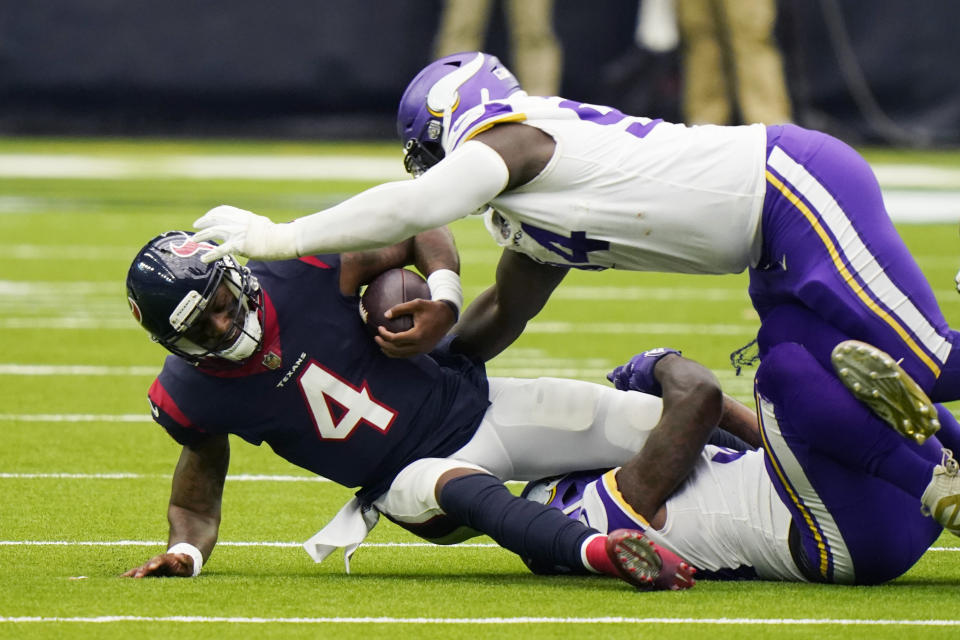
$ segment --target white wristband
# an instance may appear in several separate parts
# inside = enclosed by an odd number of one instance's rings
[[[427,278],[427,283],[431,293],[431,300],[440,300],[449,302],[454,311],[455,319],[459,319],[459,314],[463,304],[463,296],[461,283],[459,275],[454,271],[447,269],[440,269],[431,273]]]
[[[186,554],[192,557],[193,561],[193,570],[192,577],[196,577],[200,573],[203,562],[202,554],[198,548],[191,544],[186,542],[179,542],[171,546],[167,551],[167,553],[181,554]]]

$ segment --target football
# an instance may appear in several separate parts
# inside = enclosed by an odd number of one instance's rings
[[[427,283],[420,275],[408,269],[395,268],[384,272],[367,285],[361,296],[359,308],[361,317],[371,335],[377,335],[377,327],[382,326],[392,332],[400,332],[408,330],[413,327],[413,318],[410,314],[387,319],[383,314],[389,309],[396,305],[416,299],[431,300],[431,295]]]

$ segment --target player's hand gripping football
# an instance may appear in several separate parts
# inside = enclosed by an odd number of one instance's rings
[[[139,578],[150,577],[193,577],[193,559],[190,555],[183,553],[163,553],[155,556],[142,565],[131,569],[121,575],[121,577]]]
[[[200,256],[204,262],[212,262],[228,254],[240,255],[259,260],[275,260],[296,257],[296,248],[290,237],[280,231],[284,226],[273,223],[269,218],[228,205],[220,205],[210,210],[194,222],[194,227],[200,230],[192,237],[195,242],[214,240],[220,245]]]
[[[385,355],[397,358],[405,358],[431,351],[453,326],[455,322],[454,312],[447,303],[440,301],[418,299],[393,306],[387,313],[391,317],[409,314],[413,316],[413,327],[406,331],[395,333],[391,332],[382,326],[378,327],[378,335],[374,338]]]

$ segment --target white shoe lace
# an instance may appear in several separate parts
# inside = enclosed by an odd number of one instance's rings
[[[942,448],[941,466],[944,468],[946,475],[952,476],[956,476],[960,470],[960,465],[954,457],[952,452],[950,449]]]

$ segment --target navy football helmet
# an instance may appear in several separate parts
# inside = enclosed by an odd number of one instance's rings
[[[435,61],[420,71],[407,87],[401,99],[398,111],[397,127],[404,149],[404,168],[416,177],[440,161],[444,156],[443,137],[454,117],[487,101],[503,99],[522,89],[517,79],[495,56],[478,52],[465,52],[447,56]]]
[[[262,302],[262,293],[256,279],[245,266],[241,266],[229,255],[208,264],[201,261],[200,256],[215,245],[205,242],[197,243],[192,240],[193,233],[183,231],[169,231],[158,236],[146,244],[136,256],[128,272],[126,283],[128,302],[135,319],[147,330],[153,339],[174,354],[194,364],[213,358],[242,363],[260,348],[263,331],[257,314]],[[198,321],[223,282],[235,298],[232,326],[217,343],[208,344],[203,340]]]

